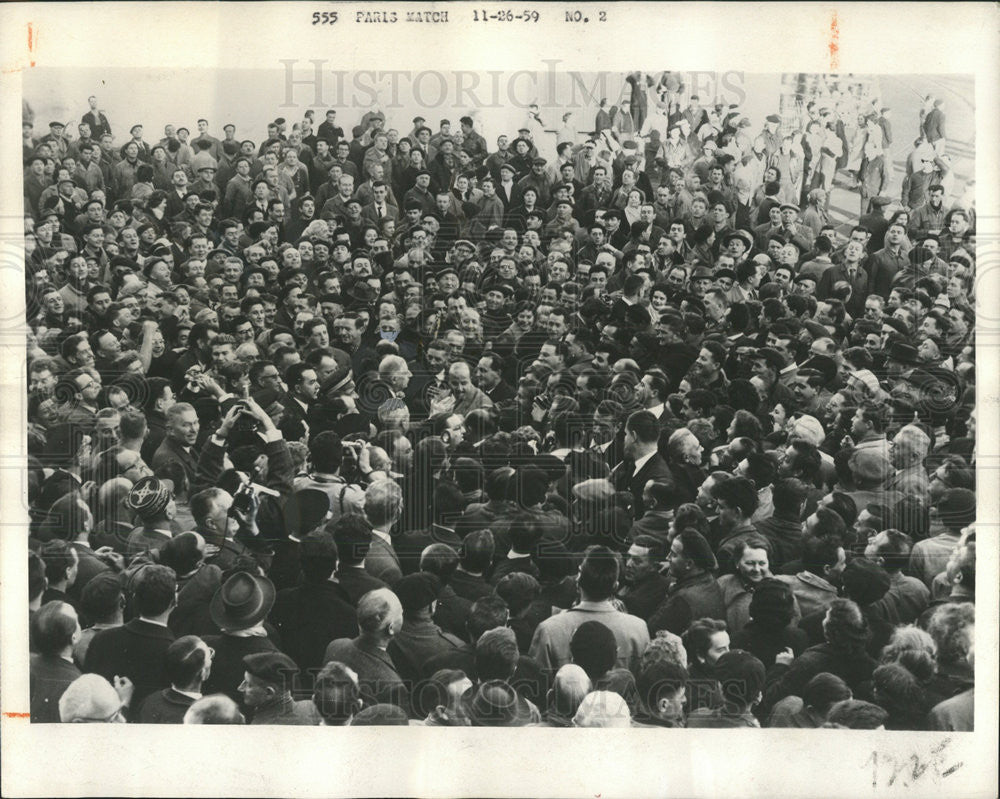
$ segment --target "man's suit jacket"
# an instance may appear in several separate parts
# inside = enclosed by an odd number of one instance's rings
[[[816,292],[817,298],[824,300],[831,296],[835,284],[840,281],[850,283],[852,287],[852,295],[846,306],[847,311],[855,318],[860,318],[864,312],[864,303],[867,296],[870,277],[867,269],[861,266],[856,267],[856,272],[853,281],[848,276],[847,268],[842,264],[837,264],[826,269],[819,281]]]
[[[629,490],[633,495],[633,514],[636,519],[641,518],[644,513],[642,495],[646,484],[651,481],[662,480],[671,480],[672,476],[668,464],[657,451],[642,467],[637,474],[633,474],[635,465],[634,459],[626,458],[615,468],[612,474],[612,479],[616,490]]]
[[[297,400],[287,394],[282,400],[285,410],[279,428],[287,441],[298,441],[309,432],[307,420],[308,410],[304,410]]]
[[[30,661],[29,675],[30,719],[32,723],[60,723],[58,701],[69,686],[81,673],[74,664],[61,658],[32,654]]]
[[[164,479],[170,479],[174,482],[176,494],[187,493],[196,477],[198,457],[193,447],[188,451],[169,437],[165,437],[155,452],[150,466],[157,477]]]
[[[362,214],[364,218],[369,220],[376,225],[380,225],[382,220],[387,219],[398,221],[399,216],[399,212],[397,208],[387,202],[384,205],[384,212],[380,218],[377,212],[373,201],[364,206],[362,210]]]
[[[94,637],[88,649],[85,662],[85,671],[98,673],[112,683],[115,676],[127,677],[136,685],[130,708],[130,718],[135,719],[145,697],[157,690],[169,686],[164,663],[166,651],[175,639],[174,633],[167,627],[139,619],[134,619],[122,626],[103,630]]]
[[[341,566],[335,574],[340,587],[347,595],[351,604],[356,607],[361,597],[370,591],[388,587],[384,581],[371,575],[364,567],[355,567]]]
[[[154,724],[182,724],[184,716],[187,710],[194,702],[194,698],[181,693],[170,687],[149,695],[139,708],[138,722]]]
[[[420,557],[424,549],[434,543],[444,543],[459,551],[463,542],[454,529],[433,523],[429,529],[410,531],[405,534],[394,538],[394,547],[404,575],[418,572]]]
[[[399,558],[393,546],[374,534],[368,554],[365,559],[365,569],[368,573],[384,582],[390,586],[402,576],[402,570]]]
[[[305,583],[301,586],[278,591],[270,618],[281,637],[283,651],[293,659],[303,672],[322,667],[325,648],[333,640],[346,637],[352,638],[358,634],[357,616],[354,608],[339,585],[328,581],[321,584]]]

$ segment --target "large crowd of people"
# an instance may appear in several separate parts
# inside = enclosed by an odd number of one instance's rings
[[[276,118],[259,143],[200,118],[196,134],[173,124],[147,143],[141,123],[124,133],[92,96],[79,124],[24,122],[31,721],[37,722],[598,727],[762,727],[972,730],[975,600],[975,208],[951,171],[943,101],[928,96],[917,130],[899,130],[878,97],[829,83],[764,119],[690,95],[676,74],[634,74],[585,133],[530,108],[522,128],[485,140],[476,118],[391,120],[380,109],[308,111],[299,123]]]

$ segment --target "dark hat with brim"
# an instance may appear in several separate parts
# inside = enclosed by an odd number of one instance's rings
[[[738,239],[743,241],[747,250],[750,250],[753,246],[754,241],[752,236],[749,232],[742,230],[736,230],[729,233],[724,239],[723,244],[728,245],[733,239]]]
[[[515,727],[526,726],[532,722],[532,713],[527,703],[509,684],[502,680],[491,680],[467,691],[461,700],[464,713],[469,720],[472,726],[487,727]]]
[[[273,606],[276,594],[275,587],[269,579],[247,572],[238,572],[232,576],[217,590],[210,603],[210,618],[224,632],[245,630],[256,626],[265,619]]]
[[[895,341],[890,345],[887,356],[890,360],[907,365],[915,365],[920,363],[917,348],[910,344],[899,341]]]
[[[365,307],[371,305],[377,297],[377,292],[375,288],[366,282],[360,281],[354,284],[350,289],[349,296],[352,306],[358,306]]]

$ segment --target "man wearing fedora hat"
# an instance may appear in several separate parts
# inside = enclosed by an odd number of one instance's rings
[[[273,607],[276,595],[273,583],[259,574],[246,571],[236,571],[218,588],[209,605],[211,619],[221,633],[204,637],[205,644],[215,650],[212,672],[204,687],[204,693],[224,693],[237,702],[241,699],[240,686],[245,675],[244,657],[256,653],[278,651],[265,620]]]

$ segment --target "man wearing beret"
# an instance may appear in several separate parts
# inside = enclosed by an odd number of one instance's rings
[[[243,680],[239,687],[244,707],[253,714],[251,724],[264,725],[279,725],[318,726],[320,719],[316,706],[309,700],[294,701],[292,694],[294,682],[299,673],[298,667],[293,660],[282,652],[272,651],[245,655],[242,660],[245,671]]]
[[[416,681],[422,675],[423,665],[429,658],[464,646],[461,639],[440,629],[432,619],[442,584],[437,576],[426,572],[419,572],[402,577],[394,583],[392,589],[399,599],[403,612],[403,623],[399,632],[388,645],[387,650],[402,680]]]

